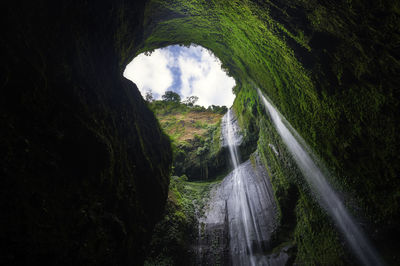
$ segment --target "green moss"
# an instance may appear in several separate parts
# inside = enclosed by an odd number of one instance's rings
[[[399,108],[400,61],[398,52],[400,9],[399,1],[385,0],[376,1],[254,0],[150,0],[144,10],[146,1],[99,2],[95,5],[61,2],[56,5],[29,3],[18,5],[9,1],[4,10],[8,30],[4,31],[1,42],[4,64],[3,94],[1,98],[1,145],[5,155],[1,168],[5,219],[3,228],[12,228],[4,234],[10,243],[5,251],[14,264],[25,264],[35,256],[53,264],[95,261],[101,264],[132,264],[132,260],[141,260],[143,245],[153,224],[160,215],[169,177],[170,145],[142,100],[137,89],[121,77],[124,67],[135,54],[172,44],[199,44],[213,51],[222,61],[223,69],[235,78],[237,99],[234,108],[246,137],[242,153],[247,154],[257,146],[271,177],[280,210],[280,223],[285,241],[296,241],[298,246],[298,261],[312,264],[337,263],[342,255],[328,221],[309,196],[298,171],[258,103],[255,87],[260,88],[323,160],[336,178],[335,185],[352,196],[361,216],[366,216],[375,241],[398,240],[400,219]],[[194,151],[199,155],[212,154],[206,161],[219,162],[217,140],[221,130],[217,129],[197,140],[202,145]],[[180,188],[171,190],[176,197],[172,219],[185,224],[188,217],[180,208],[186,204]],[[398,260],[395,244],[388,259]],[[174,142],[183,135],[179,129],[172,136]],[[208,140],[214,140],[212,145],[203,145]],[[311,245],[319,245],[315,251],[310,250]],[[166,126],[177,125],[179,119]],[[23,69],[24,79],[18,75]],[[20,257],[28,249],[31,253]]]
[[[212,181],[201,181],[193,182],[187,181],[187,176],[172,176],[166,210],[163,220],[157,224],[148,253],[145,263],[145,265],[195,265],[195,256],[191,248],[196,239],[198,232],[198,226],[197,219],[204,214],[204,207],[209,197],[209,193],[213,186],[222,181],[222,176]]]
[[[314,200],[310,198],[310,196],[300,192],[300,197],[296,207],[296,213],[297,221],[294,234],[295,242],[298,247],[296,262],[302,265],[346,265],[353,264],[346,257],[346,255],[337,232],[333,226],[330,220],[327,216]]]
[[[330,220],[325,213],[309,193],[308,185],[304,184],[303,177],[271,123],[265,120],[261,120],[260,125],[260,138],[258,142],[258,150],[261,158],[270,176],[275,198],[278,204],[279,216],[279,226],[273,238],[272,245],[275,249],[285,243],[292,243],[298,248],[295,256],[296,263],[307,265],[343,265],[348,260],[348,254],[345,253],[341,242],[338,238],[338,233]]]
[[[400,66],[395,50],[400,36],[393,33],[399,28],[398,3],[384,0],[368,4],[362,1],[343,1],[339,2],[299,0],[295,1],[202,1],[198,0],[188,1],[179,0],[169,1],[153,0],[147,7],[144,24],[146,29],[143,43],[139,50],[144,51],[171,44],[185,44],[196,43],[209,49],[221,60],[223,67],[236,81],[234,108],[246,136],[248,152],[254,150],[260,132],[267,129],[268,135],[273,136],[268,126],[261,129],[259,118],[265,116],[265,112],[259,106],[255,88],[259,87],[274,103],[279,110],[306,141],[333,173],[334,180],[330,180],[335,186],[351,196],[360,211],[356,215],[364,216],[373,227],[386,231],[395,230],[393,225],[399,223],[399,169],[397,149],[399,141],[397,134],[400,130],[398,121],[399,113],[398,74]],[[272,175],[276,180],[276,195],[279,201],[286,198],[292,183],[284,179],[294,179],[292,173],[293,163],[286,162],[278,168],[270,166]],[[265,164],[278,165],[271,149],[264,145],[274,144],[278,149],[284,149],[274,137],[263,144],[257,144],[265,157],[273,160]],[[301,178],[295,173],[296,185],[302,187]],[[286,153],[281,160],[286,161]]]

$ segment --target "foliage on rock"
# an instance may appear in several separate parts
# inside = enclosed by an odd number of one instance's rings
[[[151,266],[152,265],[195,265],[195,260],[196,256],[193,246],[196,244],[198,231],[198,218],[202,216],[205,203],[207,202],[211,188],[216,184],[221,181],[221,177],[213,181],[202,181],[190,182],[186,176],[172,176],[171,179],[168,198],[163,220],[156,225],[151,244],[148,250],[145,265]]]
[[[400,63],[396,44],[399,40],[399,2],[387,0],[370,3],[359,1],[278,1],[274,0],[260,1],[252,0],[232,1],[190,1],[174,0],[167,3],[160,0],[152,0],[146,10],[145,37],[141,50],[179,43],[187,44],[194,43],[201,45],[212,51],[221,61],[228,73],[235,78],[237,99],[234,106],[240,121],[249,135],[249,142],[254,146],[260,126],[258,117],[265,117],[265,113],[258,110],[256,88],[258,87],[272,100],[279,110],[323,160],[336,178],[330,181],[339,189],[354,199],[349,206],[355,215],[365,220],[374,240],[390,254],[389,260],[395,259],[395,249],[385,244],[386,240],[394,241],[400,234],[395,225],[400,223],[399,209],[400,189],[398,174],[400,167],[397,151],[400,141],[398,136],[400,111],[399,104],[400,97],[398,88]],[[289,191],[285,187],[282,198]]]
[[[223,172],[227,167],[226,150],[222,148],[220,143],[221,133],[220,127],[222,115],[226,111],[226,107],[212,106],[206,108],[189,103],[179,103],[164,100],[164,101],[152,101],[149,106],[153,110],[160,122],[161,126],[170,137],[173,143],[174,159],[174,174],[179,175],[187,175],[190,180],[198,179],[211,179]]]

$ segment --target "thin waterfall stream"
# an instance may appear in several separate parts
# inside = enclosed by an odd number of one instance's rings
[[[327,181],[324,173],[313,160],[310,154],[311,151],[304,141],[300,136],[274,107],[269,100],[266,99],[258,88],[258,93],[270,116],[272,121],[283,141],[286,145],[303,174],[306,180],[313,190],[317,193],[316,197],[321,206],[326,210],[337,226],[353,251],[362,264],[367,265],[383,265],[383,262],[376,251],[355,221],[348,212],[340,198]]]
[[[249,203],[248,195],[246,189],[247,184],[245,179],[246,177],[243,167],[239,167],[239,158],[237,146],[237,140],[235,137],[234,129],[231,116],[232,116],[232,110],[228,110],[226,118],[226,132],[224,132],[228,145],[232,164],[234,168],[233,173],[233,183],[231,195],[235,204],[234,211],[238,212],[234,215],[236,219],[231,219],[229,228],[231,253],[232,258],[237,257],[239,260],[241,265],[249,264],[256,265],[255,252],[262,250],[261,245],[262,232],[258,226]],[[234,262],[238,260],[233,259]]]
[[[223,144],[228,147],[233,167],[232,172],[211,192],[209,204],[204,217],[200,221],[201,234],[198,251],[198,264],[205,265],[215,265],[215,263],[225,265],[268,265],[272,266],[285,265],[289,257],[284,248],[280,253],[267,254],[271,237],[277,226],[277,208],[269,177],[257,154],[253,154],[255,160],[240,163],[240,156],[238,147],[241,141],[240,129],[234,116],[232,110],[228,110],[222,121]]]

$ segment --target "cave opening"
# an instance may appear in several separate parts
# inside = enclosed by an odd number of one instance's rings
[[[349,121],[358,121],[362,112],[358,110],[344,118],[346,111],[352,108],[352,96],[346,96],[342,90],[345,86],[346,93],[353,95],[368,91],[362,101],[373,98],[379,94],[377,88],[371,89],[354,84],[356,77],[361,75],[353,65],[363,66],[366,56],[354,57],[358,52],[346,40],[346,33],[338,31],[339,25],[335,25],[337,32],[332,33],[332,29],[321,14],[309,12],[298,24],[291,20],[281,19],[281,9],[275,7],[270,10],[267,6],[256,4],[251,1],[245,4],[211,1],[205,4],[176,0],[174,5],[170,6],[161,1],[153,1],[146,12],[144,41],[139,51],[150,51],[166,45],[195,42],[213,51],[236,80],[234,110],[245,133],[244,144],[241,148],[247,159],[256,149],[264,163],[276,174],[273,185],[276,193],[276,199],[280,207],[296,214],[296,224],[303,224],[282,234],[294,236],[282,240],[300,243],[296,260],[313,261],[316,254],[323,253],[326,264],[334,264],[344,261],[354,261],[353,255],[347,253],[340,241],[343,240],[334,228],[326,225],[332,223],[324,212],[304,190],[303,181],[291,179],[301,175],[296,167],[288,166],[294,164],[281,141],[275,134],[274,130],[267,118],[263,117],[256,88],[265,93],[317,154],[339,178],[333,182],[357,201],[354,205],[358,205],[367,212],[364,216],[378,217],[379,208],[365,207],[376,205],[365,195],[377,193],[367,186],[365,180],[376,180],[365,168],[366,157],[359,156],[362,152],[355,143],[366,140],[359,136],[349,135],[341,126],[346,125],[351,128],[359,127]],[[216,157],[206,158],[208,150],[198,146],[196,150],[200,163],[196,172],[201,173],[200,180],[210,178],[208,163],[210,158],[217,162]],[[188,176],[180,176],[179,167],[175,165],[176,174],[171,179],[176,190],[180,195],[179,183]],[[288,194],[294,186],[301,194],[294,196],[295,206],[291,203]],[[273,147],[275,153],[285,160],[273,158],[269,147]],[[185,158],[186,152],[175,154],[175,158]],[[170,121],[161,121],[162,126],[171,125]],[[333,42],[324,42],[321,48],[321,39],[329,39]],[[305,231],[313,232],[317,237],[310,237]],[[356,176],[356,181],[349,182],[349,176]],[[344,59],[353,60],[354,64],[348,65]],[[318,34],[320,30],[330,32],[324,35]],[[348,158],[360,158],[357,162]],[[360,128],[370,128],[364,124]],[[356,165],[348,165],[351,160]],[[311,221],[309,217],[314,217],[316,221]],[[306,11],[295,8],[301,13]],[[351,47],[352,52],[345,51]],[[349,144],[353,149],[346,148]],[[321,227],[314,227],[314,223]],[[189,175],[189,180],[194,178]]]
[[[228,70],[222,69],[221,62],[211,51],[199,45],[192,44],[190,45],[172,45],[162,48],[156,49],[142,53],[135,57],[126,67],[123,74],[126,78],[131,80],[136,83],[143,97],[159,101],[168,90],[176,93],[180,96],[182,101],[192,105],[196,104],[207,108],[211,106],[224,106],[231,107],[234,100],[233,88],[236,84],[234,79],[228,75]]]
[[[228,174],[227,149],[221,141],[222,127],[218,123],[227,110],[223,108],[207,111],[214,103],[192,91],[177,96],[191,100],[172,117],[165,115],[168,106],[154,106],[168,89],[176,93],[174,78],[164,78],[150,105],[140,95],[142,87],[120,77],[131,57],[171,45],[195,43],[212,51],[235,80],[232,116],[244,135],[238,148],[248,172],[264,167],[273,187],[268,192],[271,198],[263,198],[262,202],[276,201],[276,230],[269,245],[254,246],[254,254],[284,259],[290,256],[287,264],[314,265],[354,265],[357,261],[324,209],[316,201],[283,140],[262,104],[256,88],[266,97],[332,172],[335,187],[345,199],[344,204],[355,217],[389,265],[399,265],[400,184],[399,143],[399,74],[398,45],[399,1],[384,0],[367,3],[361,1],[153,0],[132,1],[120,0],[95,3],[61,1],[54,5],[44,1],[22,5],[8,1],[4,10],[6,25],[1,44],[4,59],[2,84],[0,145],[4,156],[0,166],[2,205],[2,239],[5,248],[0,260],[6,264],[25,264],[32,262],[55,265],[83,264],[124,265],[148,264],[159,265],[189,265],[194,256],[189,242],[206,228],[195,222],[207,204],[204,200],[215,191],[212,187]],[[216,234],[216,240],[209,245],[202,242],[199,247],[209,246],[208,255],[218,254],[209,261],[235,264],[226,254],[226,234]],[[218,208],[230,205],[228,201],[212,201],[217,218]],[[199,96],[198,107],[187,106],[197,99],[190,96]],[[172,166],[172,154],[180,163]],[[189,134],[181,129],[191,125]],[[225,192],[239,191],[228,186]],[[222,233],[227,227],[214,227]],[[154,83],[162,80],[152,77]]]

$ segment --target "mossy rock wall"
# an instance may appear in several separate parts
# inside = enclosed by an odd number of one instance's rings
[[[284,243],[291,243],[295,245],[296,249],[294,260],[301,265],[342,265],[357,264],[355,258],[348,253],[343,245],[344,239],[335,228],[332,221],[311,194],[309,188],[296,164],[291,157],[286,147],[280,138],[273,125],[269,120],[260,120],[260,138],[258,144],[258,150],[265,166],[271,177],[271,181],[274,191],[274,195],[279,207],[279,212],[280,224],[273,240],[273,245],[278,246]]]
[[[393,244],[400,234],[396,226],[400,223],[399,210],[399,156],[397,151],[399,147],[399,102],[400,66],[397,45],[399,38],[399,1],[379,1],[372,3],[361,1],[252,1],[183,1],[179,0],[169,1],[153,0],[147,7],[145,15],[145,36],[141,51],[178,43],[195,43],[210,49],[221,61],[224,67],[236,80],[237,85],[235,89],[238,98],[234,105],[236,111],[246,130],[255,133],[259,131],[258,119],[266,116],[264,109],[255,113],[258,97],[255,91],[257,87],[270,98],[279,110],[325,163],[332,173],[334,186],[352,198],[351,211],[368,225],[366,229],[377,245],[384,249],[386,240]],[[394,258],[394,247],[388,256]]]
[[[141,38],[144,2],[136,1],[101,1],[91,5],[83,1],[42,1],[34,2],[8,3],[1,12],[6,22],[1,41],[2,65],[0,108],[0,142],[1,158],[0,167],[1,223],[0,236],[1,246],[0,265],[138,265],[143,261],[145,248],[155,224],[161,217],[167,196],[172,155],[169,139],[162,133],[152,112],[148,109],[134,84],[122,77],[124,67],[134,54],[133,47]]]
[[[144,105],[137,88],[122,78],[123,67],[137,54],[171,44],[199,44],[211,50],[222,62],[224,67],[236,80],[238,100],[235,104],[236,112],[248,133],[272,138],[265,112],[260,109],[255,89],[259,87],[323,160],[336,178],[335,186],[352,196],[359,210],[353,212],[365,217],[374,242],[393,250],[386,255],[392,258],[396,252],[400,221],[399,104],[399,2],[388,0],[369,2],[362,1],[268,0],[174,0],[129,1],[120,0],[89,3],[72,1],[7,3],[1,11],[6,22],[1,42],[2,59],[1,136],[1,209],[8,216],[2,216],[2,242],[6,244],[1,261],[49,261],[55,264],[82,262],[86,264],[121,264],[142,260],[142,248],[153,225],[160,215],[167,195],[170,158],[170,147],[153,116]],[[307,220],[314,206],[299,182],[294,186],[298,192],[298,199],[281,204],[282,218],[296,205],[296,223]],[[312,235],[306,233],[309,226],[305,225],[302,230],[304,239],[295,234],[298,242],[299,259],[318,264],[337,261],[337,257],[306,253]],[[276,186],[278,201],[286,199],[291,187],[287,170],[289,166],[276,164],[276,169],[282,170],[281,190]],[[267,144],[258,140],[259,150],[268,150]],[[249,141],[254,145],[256,137],[249,134]],[[327,224],[321,214],[319,225]]]

